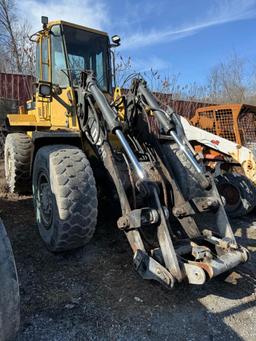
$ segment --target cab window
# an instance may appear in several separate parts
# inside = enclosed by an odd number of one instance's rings
[[[41,44],[41,48],[42,68],[42,80],[45,81],[49,81],[49,63],[48,46],[48,38],[43,36]]]
[[[73,86],[77,86],[79,84],[81,71],[90,70],[94,70],[98,85],[103,91],[109,91],[109,69],[108,48],[109,44],[108,37],[104,35],[93,32],[71,27],[69,26],[63,25],[63,29],[67,52],[67,60]]]
[[[40,47],[39,43],[37,43],[36,50],[36,81],[38,82],[40,79]]]
[[[52,82],[53,84],[57,84],[61,87],[64,88],[68,86],[69,86],[69,80],[67,75],[68,73],[65,56],[62,36],[61,31],[61,27],[58,25],[56,25],[52,27],[51,32],[51,50],[52,72]]]

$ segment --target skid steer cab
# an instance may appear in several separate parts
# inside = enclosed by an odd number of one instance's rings
[[[111,48],[120,44],[119,36],[114,36],[111,43],[106,33],[61,21],[49,22],[44,18],[43,29],[32,37],[37,45],[37,86],[32,101],[16,115],[8,115],[8,122],[10,129],[17,132],[8,135],[5,147],[5,172],[10,191],[24,193],[32,188],[36,218],[40,234],[48,248],[55,253],[83,246],[92,238],[96,227],[98,211],[98,199],[96,185],[110,198],[118,197],[121,211],[117,226],[126,236],[133,252],[134,267],[143,278],[156,280],[168,287],[185,280],[192,284],[200,284],[246,261],[248,257],[247,250],[237,244],[217,190],[211,177],[205,173],[185,135],[178,115],[170,108],[164,111],[149,90],[145,81],[139,75],[132,79],[129,91],[124,96],[118,87],[112,99]]]

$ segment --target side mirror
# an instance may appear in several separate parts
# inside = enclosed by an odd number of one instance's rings
[[[112,47],[115,47],[116,45],[116,47],[120,46],[121,39],[120,36],[117,35],[113,35],[111,39],[113,44]]]
[[[38,92],[41,97],[47,98],[51,97],[52,93],[52,84],[50,83],[39,83],[39,85]]]

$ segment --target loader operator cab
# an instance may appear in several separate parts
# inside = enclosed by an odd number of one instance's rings
[[[107,33],[67,22],[61,20],[49,22],[47,17],[42,17],[43,29],[32,36],[31,40],[36,42],[36,86],[32,101],[27,102],[26,111],[30,116],[28,124],[28,117],[23,119],[26,127],[35,126],[39,129],[51,128],[53,130],[66,128],[75,130],[79,129],[78,123],[75,112],[75,107],[77,100],[77,90],[80,82],[81,72],[87,70],[92,70],[96,78],[98,87],[106,94],[112,94],[111,48],[119,45],[121,39],[117,36],[113,36],[111,44]],[[17,118],[13,118],[11,124],[15,124]]]
[[[50,82],[55,85],[59,85],[61,88],[76,87],[79,85],[80,73],[85,70],[94,70],[98,85],[103,92],[111,92],[110,46],[109,39],[106,33],[76,25],[61,21],[56,21],[45,25],[44,30],[40,32],[39,38],[37,40],[37,57],[36,76],[38,81]]]

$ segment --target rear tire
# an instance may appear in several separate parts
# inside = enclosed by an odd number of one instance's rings
[[[83,152],[77,147],[66,145],[54,145],[40,148],[35,157],[32,182],[34,203],[36,218],[40,234],[49,249],[54,252],[64,251],[80,247],[89,242],[93,235],[95,230],[97,219],[97,193],[94,176],[89,162]]]
[[[8,186],[11,193],[15,193],[22,194],[26,193],[31,192],[31,184],[30,167],[32,147],[32,142],[30,138],[25,134],[21,133],[14,133],[7,135],[5,143],[5,171],[6,181]]]
[[[10,242],[3,224],[0,218],[0,340],[5,341],[14,339],[19,328],[20,320],[20,308],[19,287],[15,262]]]
[[[227,213],[230,217],[238,217],[246,215],[252,211],[256,204],[256,193],[255,188],[251,181],[246,177],[240,174],[232,173],[228,173],[224,175],[220,175],[215,178],[216,185],[218,190],[220,194],[225,200],[225,204],[224,206]]]

